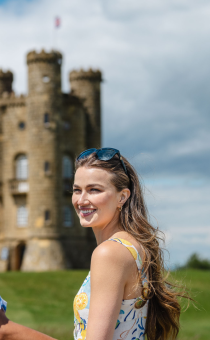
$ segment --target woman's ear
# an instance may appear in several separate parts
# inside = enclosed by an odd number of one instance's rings
[[[119,202],[121,206],[125,203],[130,196],[130,190],[127,188],[126,188],[122,190],[120,194],[120,200]]]

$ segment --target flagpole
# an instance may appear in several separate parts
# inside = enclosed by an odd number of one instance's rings
[[[52,49],[55,50],[55,26],[53,25],[52,39]]]
[[[53,49],[57,50],[56,49],[57,42],[56,40],[56,36],[57,32],[56,31],[60,26],[61,22],[60,17],[56,16],[55,18],[53,30]]]

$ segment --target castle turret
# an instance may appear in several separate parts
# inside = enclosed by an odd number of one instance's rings
[[[28,135],[27,139],[28,149],[29,179],[29,197],[28,197],[30,209],[29,216],[29,230],[30,240],[27,245],[22,267],[23,270],[51,270],[60,269],[65,267],[64,258],[60,241],[60,227],[61,209],[60,205],[61,195],[60,189],[61,173],[61,156],[59,150],[59,126],[58,122],[62,111],[61,82],[61,69],[62,55],[58,52],[54,51],[47,53],[43,50],[39,53],[33,51],[27,54],[28,74],[28,88],[27,109]]]
[[[101,112],[100,89],[100,84],[102,80],[102,75],[100,70],[94,71],[91,68],[87,71],[82,70],[78,71],[74,71],[70,72],[70,83],[72,92],[81,99],[83,100],[87,115],[87,147],[90,148],[94,147],[99,148],[101,145]]]
[[[0,96],[1,96],[3,92],[11,92],[12,90],[13,74],[11,71],[3,72],[0,68]]]

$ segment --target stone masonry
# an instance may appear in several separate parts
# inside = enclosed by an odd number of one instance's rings
[[[13,270],[34,271],[55,270],[67,268],[88,268],[90,263],[90,257],[95,245],[95,240],[91,230],[82,228],[71,204],[72,189],[75,156],[86,149],[93,147],[101,147],[101,127],[100,84],[103,78],[100,71],[87,70],[71,71],[70,77],[71,93],[61,93],[61,75],[62,55],[57,50],[47,53],[43,50],[39,53],[33,51],[28,53],[27,57],[28,75],[28,96],[16,96],[12,89],[13,75],[11,71],[4,72],[0,69],[0,271]]]

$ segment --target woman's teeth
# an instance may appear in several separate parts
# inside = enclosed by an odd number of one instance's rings
[[[84,214],[93,212],[95,210],[82,210],[80,211]]]

